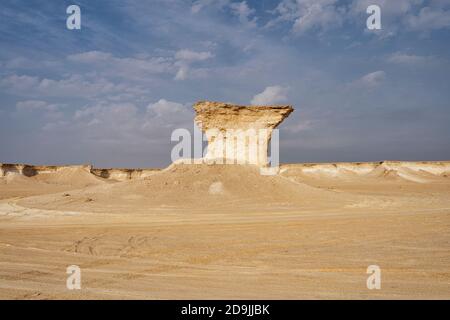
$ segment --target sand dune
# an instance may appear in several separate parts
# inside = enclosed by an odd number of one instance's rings
[[[90,173],[89,169],[82,166],[78,167],[74,166],[75,167],[64,167],[52,173],[42,173],[35,176],[33,178],[40,182],[44,182],[50,184],[54,184],[72,186],[81,188],[105,183],[105,180]]]
[[[340,203],[345,203],[338,194],[310,186],[304,183],[292,181],[282,176],[264,176],[260,174],[258,167],[252,166],[208,165],[204,164],[196,165],[176,164],[145,178],[77,190],[70,193],[70,197],[63,197],[59,194],[53,194],[43,197],[23,199],[20,204],[24,206],[63,210],[86,210],[100,212],[147,211],[152,208],[193,208],[209,210],[213,208],[219,209],[232,208],[250,208],[254,210],[281,208],[313,207],[319,198],[323,206],[335,207]],[[83,204],[90,198],[88,205]]]

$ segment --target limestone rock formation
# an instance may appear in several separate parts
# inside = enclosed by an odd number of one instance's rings
[[[160,171],[160,169],[131,169],[109,168],[108,169],[102,168],[93,168],[89,171],[93,174],[97,176],[105,179],[109,179],[119,181],[123,181],[135,179],[144,178],[149,176],[155,173]]]
[[[219,102],[201,101],[195,104],[194,108],[197,114],[195,120],[198,126],[204,131],[208,141],[208,151],[205,158],[220,163],[253,164],[261,166],[267,165],[267,159],[268,145],[270,141],[273,130],[294,110],[291,106],[286,105],[266,106],[242,106]]]
[[[160,169],[153,168],[143,169],[123,169],[113,168],[107,169],[99,168],[95,168],[91,165],[68,165],[64,166],[49,165],[45,166],[22,164],[10,164],[0,163],[0,177],[4,177],[10,175],[19,175],[27,177],[41,177],[45,175],[52,176],[58,175],[63,176],[69,179],[71,175],[75,176],[79,173],[88,173],[93,175],[93,177],[97,177],[119,181],[123,181],[147,177],[155,173],[160,171]]]

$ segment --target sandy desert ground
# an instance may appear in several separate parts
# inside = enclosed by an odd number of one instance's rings
[[[368,299],[450,299],[450,162],[429,163],[384,162],[380,163],[304,164],[283,165],[278,176],[262,176],[256,167],[231,165],[173,165],[163,170],[152,170],[134,175],[120,170],[94,170],[88,167],[37,168],[3,165],[0,180],[0,299],[345,299],[357,298]],[[77,264],[82,270],[82,290],[67,290],[66,285],[66,267]],[[368,290],[366,269],[370,265],[381,266],[381,290]]]

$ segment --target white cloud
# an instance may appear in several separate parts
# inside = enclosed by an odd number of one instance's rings
[[[397,0],[393,1],[389,0],[353,0],[349,8],[349,18],[355,23],[360,26],[361,30],[364,30],[365,35],[374,35],[381,39],[389,38],[395,36],[400,30],[406,30],[403,25],[403,19],[409,15],[414,10],[415,6],[420,4],[423,0]],[[366,11],[369,5],[376,5],[380,7],[381,11],[381,30],[368,30],[366,27],[366,20],[368,16]]]
[[[251,101],[252,106],[253,105],[268,105],[280,103],[287,101],[287,98],[288,88],[280,86],[268,86],[270,87],[266,87],[264,91],[260,93],[255,95]]]
[[[350,13],[356,16],[367,16],[366,9],[371,5],[378,5],[381,9],[382,16],[382,20],[387,17],[388,18],[403,16],[411,12],[414,7],[421,4],[423,0],[394,0],[396,1],[388,0],[353,0],[353,1],[350,7]]]
[[[195,14],[199,12],[203,9],[209,6],[214,6],[220,9],[230,4],[230,0],[196,0],[191,7],[191,12]]]
[[[213,57],[212,53],[208,51],[204,52],[198,52],[186,49],[182,49],[184,50],[180,50],[175,53],[175,59],[179,61],[193,62],[194,61],[201,61],[206,60]]]
[[[292,31],[294,34],[301,35],[309,31],[314,30],[323,31],[336,28],[342,25],[346,11],[345,7],[339,5],[337,0],[282,0],[278,5],[274,11],[277,16],[274,20],[270,21],[267,26],[273,26],[283,21],[292,22]]]
[[[147,106],[147,110],[152,111],[158,116],[171,115],[176,114],[180,112],[182,112],[186,109],[184,105],[183,104],[174,102],[168,101],[164,99],[160,99],[160,100],[154,103],[152,103]]]
[[[450,8],[450,1],[448,0],[431,0],[431,5],[429,6],[440,8]]]
[[[62,105],[54,104],[50,104],[44,101],[40,100],[27,100],[25,101],[20,101],[16,103],[16,107],[18,111],[54,111],[58,110],[61,106]]]
[[[130,85],[116,84],[106,79],[95,74],[78,75],[74,74],[62,79],[57,79],[41,78],[32,76],[22,75],[21,76],[13,74],[0,80],[0,87],[4,87],[12,93],[24,96],[57,97],[77,97],[90,98],[120,93],[138,93],[134,87]]]
[[[233,13],[238,16],[239,20],[241,23],[251,27],[256,27],[256,17],[251,18],[251,16],[255,14],[255,10],[250,8],[245,0],[244,2],[235,3],[231,3],[230,5],[230,9],[231,7]]]
[[[39,83],[39,78],[31,76],[23,75],[18,75],[14,74],[9,76],[5,77],[0,80],[0,86],[3,87],[10,89],[19,90],[28,90],[29,88],[37,86]]]
[[[177,80],[183,80],[187,79],[189,71],[189,67],[186,65],[180,65],[178,72],[176,74],[174,79]]]
[[[62,64],[58,61],[54,61],[46,60],[42,61],[38,64],[35,63],[37,62],[33,59],[22,57],[16,57],[12,59],[7,61],[2,65],[6,68],[18,70],[16,69],[29,69],[50,68],[54,68],[59,66]]]
[[[386,77],[386,73],[383,71],[376,71],[365,75],[351,84],[356,87],[357,87],[370,89],[378,87],[384,81]]]
[[[379,35],[383,36],[387,34],[392,35],[401,31],[420,31],[427,32],[434,30],[450,27],[450,12],[448,9],[450,5],[450,1],[446,0],[434,0],[426,2],[422,0],[354,0],[350,8],[352,15],[360,19],[366,15],[366,8],[370,5],[374,4],[380,6],[382,15],[382,29]]]
[[[122,58],[116,57],[109,53],[98,51],[90,51],[71,55],[67,57],[69,61],[93,66],[97,70],[103,74],[109,76],[119,77],[137,80],[144,79],[153,74],[173,73],[175,69],[172,58],[164,57],[145,57],[141,56],[137,57],[130,57]]]
[[[18,101],[16,104],[16,109],[20,114],[33,113],[33,117],[42,116],[48,120],[53,121],[61,119],[64,117],[64,113],[62,112],[62,108],[66,105],[60,104],[55,104],[49,103],[45,101],[39,100],[26,100],[24,101]]]
[[[102,61],[106,61],[114,58],[112,54],[99,51],[89,51],[87,52],[86,52],[70,55],[66,58],[69,60],[78,62],[89,63],[96,63]]]
[[[100,101],[99,103],[88,106],[75,112],[70,126],[63,128],[65,130],[76,132],[82,140],[96,140],[100,142],[114,143],[118,142],[135,143],[143,138],[143,133],[141,128],[144,121],[144,116],[140,115],[137,107],[132,103],[109,103],[105,101]]]
[[[302,35],[308,32],[324,32],[330,30],[334,30],[343,26],[344,22],[350,22],[361,27],[361,31],[369,33],[365,27],[366,11],[369,5],[376,5],[380,6],[382,15],[382,29],[376,32],[369,32],[383,38],[389,37],[396,34],[400,31],[421,31],[426,32],[446,28],[450,28],[450,5],[448,0],[435,0],[426,2],[422,0],[354,0],[348,5],[341,1],[335,0],[282,0],[272,12],[276,17],[268,22],[266,27],[272,27],[286,21],[292,25],[291,31],[297,35]]]
[[[434,62],[434,58],[429,56],[422,56],[397,52],[388,57],[387,60],[390,63],[400,64],[421,65],[428,63]]]
[[[239,21],[246,26],[255,27],[256,25],[257,17],[250,17],[255,14],[256,10],[249,7],[246,1],[237,2],[233,2],[230,0],[196,0],[191,7],[191,12],[195,14],[208,7],[219,10],[229,9],[232,14],[238,17]]]
[[[208,51],[198,52],[187,49],[176,51],[175,56],[176,61],[174,65],[178,67],[178,70],[175,76],[175,80],[184,80],[188,78],[191,73],[191,65],[196,62],[200,62],[211,58],[215,55]]]
[[[413,30],[422,31],[426,32],[431,30],[435,30],[445,28],[450,28],[450,10],[445,10],[440,8],[423,7],[417,16],[413,15],[409,16],[406,20],[408,26]]]
[[[134,103],[112,103],[105,101],[101,101],[96,104],[88,106],[75,112],[72,121],[77,130],[84,133],[85,137],[102,139],[111,141],[116,140],[125,142],[128,138],[138,142],[144,139],[148,139],[149,134],[154,138],[159,138],[170,137],[170,132],[173,128],[182,127],[189,128],[192,123],[193,116],[192,111],[187,105],[162,99],[149,104],[145,110],[140,110]]]
[[[174,125],[185,122],[192,122],[192,115],[193,117],[192,111],[189,107],[183,104],[175,102],[168,101],[164,99],[160,99],[158,102],[152,103],[147,106],[147,110],[155,114],[157,118],[170,123]]]

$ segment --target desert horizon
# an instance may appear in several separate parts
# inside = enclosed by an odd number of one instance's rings
[[[450,162],[393,162],[314,164],[281,164],[279,176],[260,176],[256,166],[242,165],[174,164],[162,170],[138,171],[142,176],[126,171],[110,172],[107,179],[104,171],[96,171],[89,166],[44,167],[2,165],[0,181],[0,253],[2,261],[0,295],[3,299],[351,299],[448,299],[449,265],[448,255],[450,200]],[[366,288],[366,267],[374,264],[380,266],[383,275],[382,290],[371,291]],[[82,290],[66,290],[66,267],[70,265],[78,265],[82,271]]]

